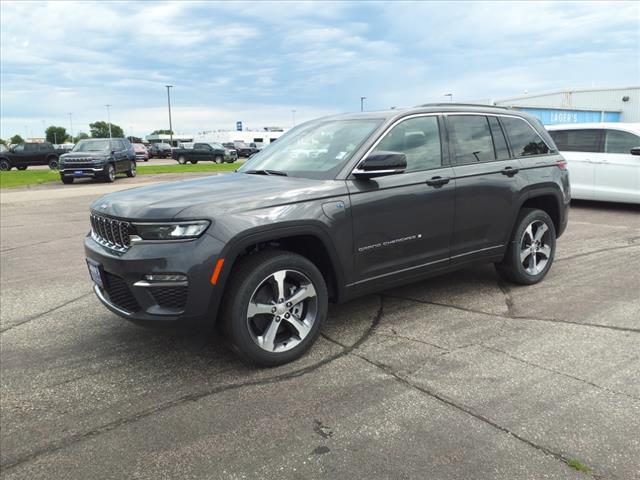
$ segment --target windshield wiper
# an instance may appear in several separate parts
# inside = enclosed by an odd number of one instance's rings
[[[286,173],[282,171],[267,169],[257,169],[253,170],[247,170],[241,173],[251,174],[270,175],[287,176],[287,173]]]

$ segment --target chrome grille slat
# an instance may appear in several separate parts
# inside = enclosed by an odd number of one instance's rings
[[[96,242],[111,249],[119,252],[123,252],[127,251],[130,245],[129,232],[129,223],[125,221],[92,212],[90,212],[90,220],[92,229],[91,236]]]

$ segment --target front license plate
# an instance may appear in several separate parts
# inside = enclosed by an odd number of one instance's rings
[[[102,272],[100,264],[89,259],[86,259],[91,278],[95,284],[102,288],[104,287],[102,276]]]
[[[74,171],[74,176],[79,177],[83,176],[84,172],[82,171]]]

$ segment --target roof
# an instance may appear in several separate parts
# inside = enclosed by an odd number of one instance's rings
[[[640,134],[640,123],[612,122],[594,122],[590,123],[582,123],[560,124],[550,125],[546,126],[547,130],[553,131],[558,130],[564,130],[569,129],[573,130],[578,129],[612,129],[626,131],[638,134]]]

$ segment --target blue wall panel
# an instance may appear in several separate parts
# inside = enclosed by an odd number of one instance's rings
[[[531,114],[539,118],[544,125],[562,124],[569,123],[576,123],[599,122],[603,121],[608,122],[620,122],[620,112],[609,112],[605,111],[603,116],[601,111],[567,110],[569,109],[555,109],[518,107],[518,110]]]

